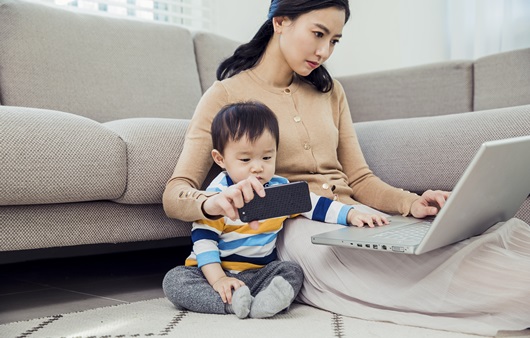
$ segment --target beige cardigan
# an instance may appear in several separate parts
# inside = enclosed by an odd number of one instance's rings
[[[334,81],[334,89],[327,93],[321,93],[312,86],[296,77],[288,88],[273,87],[260,80],[250,69],[223,81],[216,81],[201,98],[188,129],[184,147],[173,174],[166,187],[163,198],[164,210],[169,217],[189,221],[200,219],[205,217],[201,209],[202,203],[211,194],[197,190],[202,184],[213,163],[210,153],[212,149],[210,126],[214,116],[225,104],[236,102],[254,100],[261,101],[274,111],[280,124],[280,140],[277,161],[276,174],[287,178],[291,181],[303,180],[308,182],[312,192],[349,204],[361,203],[389,213],[409,214],[411,205],[419,196],[388,185],[375,176],[368,167],[360,148],[353,124],[343,88],[338,81]]]

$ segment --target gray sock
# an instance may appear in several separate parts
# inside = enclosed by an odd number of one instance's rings
[[[250,317],[255,318],[264,318],[271,317],[289,306],[294,296],[294,291],[291,285],[282,276],[278,276],[273,278],[269,286],[259,293],[257,294],[252,303],[250,313]]]
[[[244,285],[235,290],[232,296],[232,309],[236,316],[241,319],[245,318],[249,315],[252,301],[252,297],[248,286]]]

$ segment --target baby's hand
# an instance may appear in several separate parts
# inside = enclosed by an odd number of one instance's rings
[[[223,302],[230,304],[232,303],[232,289],[236,290],[240,287],[245,285],[245,283],[233,277],[224,276],[215,282],[212,286],[215,291],[218,292],[221,297]]]
[[[229,187],[221,193],[209,197],[203,204],[203,210],[207,215],[216,216],[226,216],[233,220],[239,219],[238,208],[240,208],[254,198],[256,194],[261,197],[265,197],[265,191],[263,186],[256,177],[250,175],[250,177],[235,184]],[[258,221],[254,221],[249,224],[252,229],[256,229],[260,226]]]
[[[363,213],[358,211],[354,209],[350,209],[347,216],[348,223],[355,226],[362,227],[366,224],[370,227],[374,227],[376,225],[380,226],[384,225],[389,224],[389,221],[383,216],[377,214],[373,214]]]

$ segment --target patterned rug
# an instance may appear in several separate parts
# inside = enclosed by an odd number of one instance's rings
[[[417,337],[442,338],[476,338],[480,336],[404,326],[387,323],[366,321],[339,315],[300,304],[293,304],[289,312],[280,314],[270,319],[249,319],[241,320],[233,315],[210,315],[176,310],[166,298],[119,305],[31,320],[0,325],[0,338],[15,338],[19,337],[38,338],[45,337],[58,338],[62,337],[75,338],[176,337],[213,337],[217,338],[286,337],[322,338],[327,337],[372,337],[413,338]],[[498,337],[528,337],[528,335],[510,335],[498,335]]]

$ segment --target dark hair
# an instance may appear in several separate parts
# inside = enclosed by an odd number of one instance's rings
[[[345,11],[345,24],[348,20],[350,15],[349,4],[348,0],[272,0],[269,10],[268,19],[260,28],[251,41],[238,47],[232,56],[224,60],[219,66],[217,70],[217,79],[220,80],[231,77],[256,65],[263,54],[269,41],[274,33],[272,21],[273,17],[282,16],[286,16],[293,20],[306,13],[315,10],[332,7],[336,7]],[[314,70],[308,75],[300,78],[313,85],[321,92],[329,92],[333,87],[333,81],[330,75],[323,65]]]
[[[269,131],[275,139],[277,149],[279,142],[279,128],[278,121],[274,113],[265,104],[255,101],[235,103],[224,106],[215,116],[211,125],[211,132],[213,148],[218,150],[222,155],[228,141],[239,141],[242,137],[246,136],[251,143],[258,139],[265,131]]]

